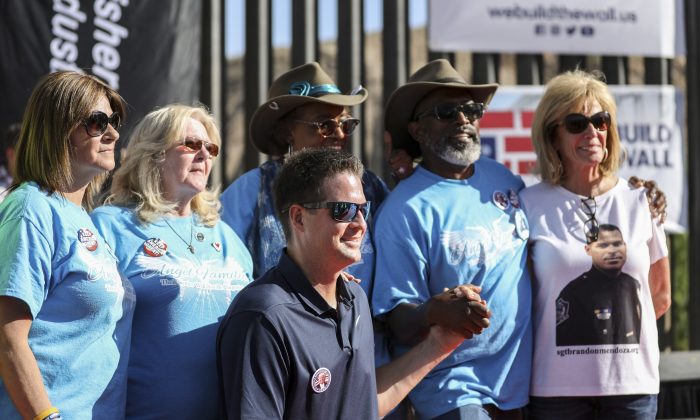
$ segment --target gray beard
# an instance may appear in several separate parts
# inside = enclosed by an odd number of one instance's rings
[[[479,137],[474,137],[472,142],[468,143],[462,150],[453,146],[445,139],[435,142],[430,143],[430,148],[436,156],[449,163],[454,165],[468,167],[479,159],[481,152],[481,146]]]

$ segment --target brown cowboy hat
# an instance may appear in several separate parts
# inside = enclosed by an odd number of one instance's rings
[[[249,126],[250,138],[258,150],[269,155],[282,155],[286,153],[289,145],[276,138],[273,134],[278,121],[295,109],[311,103],[322,103],[341,106],[355,106],[365,101],[367,97],[367,91],[362,87],[357,88],[350,94],[342,94],[332,79],[328,76],[317,62],[312,62],[292,69],[283,74],[272,83],[268,93],[268,101],[264,103],[257,109],[252,118]]]
[[[438,59],[428,63],[411,75],[407,83],[401,86],[394,91],[388,100],[385,109],[385,126],[391,135],[394,149],[404,149],[413,157],[419,157],[421,153],[418,143],[412,138],[408,131],[408,123],[413,120],[415,108],[422,99],[434,90],[444,88],[465,90],[475,102],[481,102],[487,105],[491,100],[498,86],[497,84],[469,85],[446,59]]]

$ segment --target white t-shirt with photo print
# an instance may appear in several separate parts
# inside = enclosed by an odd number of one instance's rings
[[[656,394],[659,390],[659,378],[658,371],[659,355],[656,321],[648,280],[650,265],[668,255],[663,227],[651,218],[644,189],[630,188],[626,180],[620,178],[615,187],[595,199],[595,218],[599,224],[610,224],[618,227],[626,244],[626,261],[621,271],[639,282],[639,300],[641,304],[641,330],[639,344],[608,344],[556,346],[557,322],[566,317],[567,301],[556,306],[562,290],[574,279],[591,270],[592,260],[585,250],[586,240],[584,226],[592,213],[581,203],[584,198],[563,188],[542,182],[525,189],[520,194],[530,227],[530,251],[535,275],[533,279],[533,307],[534,347],[531,386],[531,395],[543,397],[566,396],[594,396],[636,394]],[[604,307],[589,315],[602,319],[615,311],[615,307]],[[579,287],[584,300],[597,291]]]

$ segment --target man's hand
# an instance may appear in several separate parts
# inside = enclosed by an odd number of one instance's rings
[[[413,164],[413,160],[409,154],[403,149],[393,149],[391,136],[389,132],[385,131],[384,136],[384,150],[387,161],[392,169],[391,173],[393,177],[397,182],[406,178],[412,174],[414,169]]]
[[[651,180],[643,180],[635,176],[629,177],[629,184],[633,187],[637,188],[644,187],[646,190],[646,194],[649,205],[650,212],[654,218],[658,218],[661,223],[664,223],[666,219],[666,212],[667,204],[664,192],[659,189],[655,181]]]
[[[426,318],[430,326],[439,325],[461,335],[465,338],[472,338],[474,334],[479,334],[490,325],[491,312],[486,303],[479,295],[481,288],[473,285],[463,284],[443,292],[430,298],[426,303]]]
[[[432,341],[439,350],[440,354],[450,353],[456,349],[465,340],[464,336],[453,331],[447,328],[444,328],[438,325],[433,325],[430,329],[427,340]]]

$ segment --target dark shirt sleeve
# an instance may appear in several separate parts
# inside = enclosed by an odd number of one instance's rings
[[[220,389],[219,419],[253,419],[270,420],[283,418],[285,409],[285,398],[289,374],[289,361],[283,343],[283,339],[271,322],[260,312],[244,311],[228,317],[222,322],[217,339],[217,359]]]

